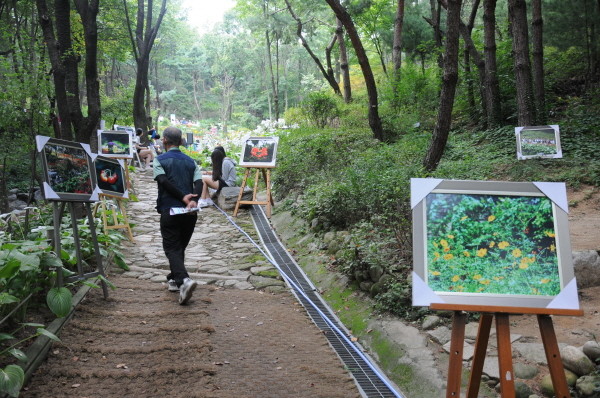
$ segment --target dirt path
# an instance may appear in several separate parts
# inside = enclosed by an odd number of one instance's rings
[[[190,271],[200,284],[188,306],[179,306],[176,293],[167,292],[165,281],[167,266],[161,246],[157,214],[154,210],[156,187],[149,174],[139,173],[134,176],[140,202],[131,203],[129,214],[135,224],[134,233],[137,244],[126,244],[124,251],[133,272],[109,272],[109,279],[118,287],[104,300],[100,289],[92,289],[61,334],[62,343],[53,345],[47,361],[39,368],[22,394],[23,397],[204,397],[209,398],[250,397],[315,397],[332,398],[361,397],[353,380],[321,332],[311,321],[302,307],[277,278],[260,277],[254,274],[268,267],[255,248],[214,208],[202,211],[186,256]],[[249,223],[249,215],[240,215],[238,222]],[[256,291],[257,284],[266,290]]]

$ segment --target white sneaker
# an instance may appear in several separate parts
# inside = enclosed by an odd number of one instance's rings
[[[179,304],[182,305],[186,304],[192,296],[193,292],[197,286],[197,282],[189,278],[185,278],[182,285],[180,287],[180,291]]]
[[[176,280],[170,279],[168,281],[168,291],[172,292],[176,292],[180,291],[180,289],[177,285],[175,281]]]
[[[207,206],[213,206],[214,204],[213,200],[210,198],[209,198],[205,199],[205,200],[207,204]]]
[[[198,203],[198,207],[200,208],[204,208],[209,206],[209,205],[206,199],[201,199],[196,203]]]

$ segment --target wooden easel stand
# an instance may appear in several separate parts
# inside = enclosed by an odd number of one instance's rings
[[[241,204],[253,204],[266,205],[266,214],[269,219],[271,215],[271,209],[274,204],[271,191],[270,168],[261,167],[256,169],[255,172],[253,194],[252,200],[246,201],[241,200],[252,168],[247,167],[245,172],[244,177],[233,214],[233,216],[237,216],[238,211]],[[259,201],[257,198],[259,178],[261,173],[266,185],[266,201]]]
[[[82,257],[79,232],[74,206],[74,202],[68,202],[71,219],[77,262],[77,273],[65,279],[61,270],[57,270],[57,284],[60,288],[66,283],[74,282],[95,277],[99,275],[105,276],[99,245],[95,228],[95,224],[90,203],[84,203],[95,253],[97,266],[95,271],[89,272],[84,272]],[[67,202],[53,202],[53,221],[54,225],[53,240],[55,253],[60,257],[61,249],[61,221]],[[104,299],[108,298],[108,288],[104,280],[101,280],[101,286],[103,291]]]
[[[491,329],[492,319],[496,317],[496,328],[501,394],[503,398],[515,397],[514,375],[512,360],[512,350],[510,336],[509,314],[536,314],[555,393],[557,398],[570,398],[569,390],[566,379],[552,320],[550,315],[583,316],[583,310],[552,309],[521,307],[503,307],[468,305],[460,305],[434,303],[429,307],[434,310],[454,311],[451,340],[447,388],[446,397],[459,397],[460,393],[466,318],[465,311],[482,313],[480,319],[478,332],[466,398],[477,398]]]
[[[112,229],[125,229],[126,234],[129,240],[134,244],[134,239],[131,228],[129,223],[125,206],[123,202],[123,198],[117,197],[113,197],[102,194],[99,194],[100,200],[96,205],[94,212],[94,216],[100,206],[102,210],[103,227],[105,232]],[[112,225],[108,225],[107,209],[107,199],[113,199],[116,203],[116,209],[112,212],[112,216],[113,220]],[[118,209],[123,218],[123,223],[119,223],[118,216],[118,212],[115,210]]]

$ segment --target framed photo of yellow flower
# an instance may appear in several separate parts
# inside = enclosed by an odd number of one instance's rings
[[[568,226],[566,189],[563,183],[465,181],[426,179],[411,179],[411,204],[413,208],[413,305],[425,305],[439,303],[509,307],[560,308],[578,309],[579,305],[572,261]]]

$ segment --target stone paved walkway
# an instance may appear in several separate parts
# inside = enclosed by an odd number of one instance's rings
[[[277,291],[285,288],[284,283],[274,268],[244,235],[229,222],[226,216],[213,206],[200,210],[196,228],[186,252],[186,267],[191,277],[201,284],[214,284],[218,286],[242,289],[264,289],[268,291]],[[134,189],[139,201],[128,203],[128,217],[133,225],[134,244],[126,240],[123,243],[123,251],[131,270],[127,275],[160,283],[165,283],[169,268],[162,246],[162,240],[159,229],[159,215],[155,209],[157,193],[157,186],[150,171],[138,171],[132,174]],[[233,220],[257,242],[259,242],[249,212],[242,209]]]

